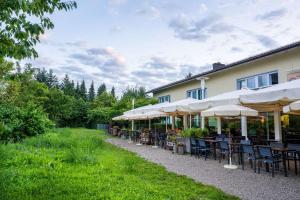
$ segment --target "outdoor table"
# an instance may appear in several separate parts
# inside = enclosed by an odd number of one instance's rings
[[[288,148],[284,147],[272,147],[270,148],[274,151],[280,152],[282,156],[282,157],[284,172],[285,177],[287,177],[287,173],[286,160],[286,155],[288,151]],[[266,145],[255,145],[255,147],[264,146]],[[269,167],[270,166],[266,165],[267,171],[269,171]],[[269,145],[268,147],[270,147]]]
[[[275,151],[281,152],[283,162],[284,172],[285,177],[287,177],[287,173],[286,160],[286,153],[288,152],[288,148],[284,147],[272,147],[272,150]]]
[[[217,143],[220,141],[211,139],[206,139],[205,142],[206,142],[213,146],[214,151],[213,152],[214,158],[216,161],[216,153]]]

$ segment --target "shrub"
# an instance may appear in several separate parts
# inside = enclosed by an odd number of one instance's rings
[[[2,104],[0,107],[0,139],[3,140],[18,141],[27,136],[34,136],[39,134],[43,134],[49,129],[53,127],[53,123],[49,120],[47,116],[41,108],[34,105],[33,104],[29,104],[25,107],[20,108],[15,106]]]

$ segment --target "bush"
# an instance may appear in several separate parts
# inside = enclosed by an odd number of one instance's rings
[[[181,132],[181,136],[187,138],[191,137],[198,138],[205,137],[209,134],[208,129],[204,128],[205,129],[197,128],[189,128],[191,129],[186,129]]]
[[[3,140],[18,141],[27,136],[34,136],[40,134],[44,134],[48,129],[53,127],[53,123],[49,120],[47,116],[44,112],[40,107],[35,107],[34,105],[30,104],[25,107],[20,108],[15,106],[1,104],[0,107],[0,139]]]

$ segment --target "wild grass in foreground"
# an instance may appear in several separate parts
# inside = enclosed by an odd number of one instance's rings
[[[150,163],[132,153],[120,149],[104,142],[104,135],[98,131],[83,129],[58,129],[47,134],[27,139],[19,144],[0,144],[0,199],[6,200],[47,199],[84,199],[88,200],[93,199],[131,200],[138,199],[144,200],[151,199],[177,200],[216,199],[237,199],[213,187],[195,183],[193,180],[167,172],[163,167]]]

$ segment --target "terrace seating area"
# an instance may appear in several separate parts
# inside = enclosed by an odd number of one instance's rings
[[[189,98],[169,103],[168,102],[140,107],[123,113],[123,115],[113,118],[114,121],[124,120],[133,122],[127,125],[127,129],[118,129],[118,127],[111,128],[109,131],[112,135],[119,136],[138,145],[150,145],[155,148],[159,147],[163,149],[169,150],[174,154],[188,154],[198,159],[203,158],[203,162],[208,160],[212,160],[228,169],[235,169],[240,168],[244,170],[248,169],[247,162],[252,172],[258,174],[264,172],[268,173],[272,177],[279,175],[288,176],[292,174],[298,175],[300,160],[299,154],[300,142],[299,138],[300,118],[295,116],[300,115],[300,79],[261,89],[256,91],[247,89],[242,89],[221,94],[201,100]],[[134,121],[143,122],[149,121],[148,125],[140,126],[136,128]]]
[[[242,137],[227,137],[225,133],[214,137],[206,137],[198,138],[192,137],[188,138],[184,138],[172,131],[165,133],[161,132],[149,131],[148,129],[137,131],[132,131],[122,130],[115,127],[109,129],[108,133],[119,137],[131,143],[141,144],[163,149],[171,152],[175,154],[184,154],[192,156],[196,159],[203,159],[204,163],[207,160],[215,160],[216,164],[222,165],[229,162],[230,157],[233,163],[239,166],[240,169],[245,170],[251,170],[255,173],[259,174],[263,172],[269,173],[273,177],[278,174],[279,176],[298,175],[300,164],[300,144],[292,144],[288,143],[272,142],[268,144],[255,144],[250,140],[246,140]]]

